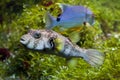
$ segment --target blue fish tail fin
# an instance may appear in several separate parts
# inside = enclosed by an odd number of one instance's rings
[[[46,28],[49,29],[54,28],[52,27],[56,26],[56,19],[47,12],[45,18]]]
[[[104,55],[98,51],[93,49],[88,49],[85,53],[83,57],[85,61],[86,61],[90,64],[95,67],[102,65],[104,61]]]

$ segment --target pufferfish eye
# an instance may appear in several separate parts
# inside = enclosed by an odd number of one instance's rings
[[[37,39],[41,37],[41,33],[36,33],[33,35],[35,36],[33,37]]]

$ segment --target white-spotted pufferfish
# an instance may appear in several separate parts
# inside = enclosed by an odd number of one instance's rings
[[[87,62],[93,66],[97,66],[102,65],[104,60],[104,56],[103,53],[101,53],[98,51],[94,49],[85,49],[81,48],[77,45],[72,43],[70,40],[70,39],[67,38],[56,32],[55,31],[42,29],[43,30],[31,30],[26,34],[25,34],[21,37],[20,42],[28,48],[33,50],[44,51],[46,52],[44,53],[53,54],[64,57],[65,58],[74,58],[72,57],[82,58]]]

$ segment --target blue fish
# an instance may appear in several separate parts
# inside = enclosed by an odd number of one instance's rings
[[[47,12],[45,20],[46,24],[46,28],[49,29],[51,29],[56,26],[60,26],[64,28],[68,28],[77,27],[87,23],[88,24],[93,25],[94,21],[94,16],[91,10],[90,10],[83,6],[75,6],[63,4],[58,3],[62,11],[62,14],[60,15],[56,18],[55,18],[48,13]]]

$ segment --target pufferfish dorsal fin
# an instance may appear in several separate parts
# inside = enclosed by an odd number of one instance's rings
[[[71,42],[76,43],[80,40],[80,32],[82,31],[83,27],[78,27],[80,26],[68,29],[65,30],[60,32],[61,34],[67,37],[68,37],[68,38]]]
[[[70,5],[58,3],[55,3],[61,8],[62,12],[63,13],[66,9],[69,5],[70,7]]]

